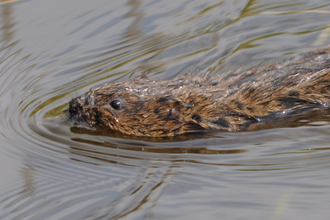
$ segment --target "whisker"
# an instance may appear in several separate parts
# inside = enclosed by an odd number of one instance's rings
[[[73,81],[71,79],[69,75],[68,77],[70,81],[70,83],[73,89],[74,86]],[[74,90],[75,94],[76,92],[75,97],[80,95],[78,94],[77,90]]]

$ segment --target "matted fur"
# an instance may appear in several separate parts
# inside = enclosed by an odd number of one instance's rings
[[[69,108],[69,117],[76,125],[85,124],[92,128],[98,127],[112,129],[129,135],[158,137],[165,136],[172,136],[189,132],[215,129],[232,132],[246,130],[254,130],[273,123],[303,116],[315,112],[329,108],[330,98],[330,47],[325,47],[296,55],[288,59],[271,64],[256,66],[248,69],[225,73],[213,78],[196,76],[189,74],[169,80],[151,80],[144,76],[140,76],[128,81],[112,83],[107,83],[89,90],[84,94],[71,100]],[[121,103],[121,109],[115,109],[110,105],[115,99]]]

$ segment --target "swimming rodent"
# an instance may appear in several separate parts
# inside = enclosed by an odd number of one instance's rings
[[[144,75],[123,82],[107,83],[89,90],[84,94],[71,100],[69,104],[69,117],[77,126],[82,125],[92,128],[108,129],[118,131],[128,135],[156,137],[172,136],[192,132],[212,130],[216,129],[229,132],[254,130],[295,119],[315,114],[320,114],[325,110],[330,110],[330,46],[322,48],[304,52],[282,61],[264,65],[259,65],[243,70],[221,74],[215,77],[195,76],[191,74],[186,74],[180,77],[168,80],[151,80]]]

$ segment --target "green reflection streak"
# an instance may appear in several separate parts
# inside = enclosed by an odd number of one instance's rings
[[[203,14],[206,13],[206,12],[211,10],[217,7],[222,5],[223,3],[223,1],[222,1],[218,3],[208,7],[202,10],[199,14]]]
[[[62,105],[61,105],[47,112],[44,116],[44,118],[51,117],[56,117],[62,115],[64,110],[67,106],[68,105],[67,103]]]
[[[300,13],[330,13],[329,11],[317,11],[318,9],[326,7],[330,5],[330,2],[329,4],[325,4],[317,7],[299,10],[285,11],[272,12],[270,13],[265,12],[265,14],[269,14],[284,15]],[[302,4],[293,4],[291,5],[285,5],[285,7],[290,6],[295,6],[304,5]],[[272,7],[274,8],[269,8],[270,10],[274,9],[278,9],[278,7]],[[263,13],[262,11],[261,13]]]

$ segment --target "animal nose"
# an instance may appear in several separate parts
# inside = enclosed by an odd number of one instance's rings
[[[81,106],[79,97],[72,99],[69,103],[69,112],[70,116],[72,116],[76,115],[82,110],[82,106]]]

